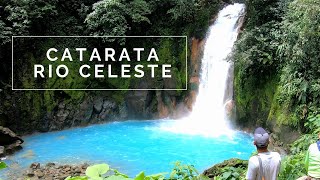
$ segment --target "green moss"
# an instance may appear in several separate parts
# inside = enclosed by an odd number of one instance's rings
[[[296,126],[298,121],[298,120],[294,113],[290,112],[289,104],[284,104],[280,105],[278,100],[279,94],[279,87],[277,87],[271,106],[268,118],[269,121],[276,120],[277,124],[282,125],[280,124],[288,125],[292,125]]]
[[[45,91],[44,94],[44,106],[45,106],[47,111],[50,112],[55,108],[53,107],[56,107],[58,103],[57,99],[54,98],[54,91]]]
[[[32,112],[32,117],[33,119],[40,118],[41,116],[42,109],[43,103],[43,99],[42,94],[38,92],[34,92],[33,95],[32,99],[32,103],[33,107],[32,106],[33,111]]]
[[[257,84],[258,79],[257,81],[256,77],[244,77],[239,69],[240,67],[236,65],[235,72],[235,76],[234,87],[236,95],[235,97],[237,109],[238,121],[241,123],[247,123],[255,125],[258,121],[259,124],[265,125],[267,121],[272,122],[276,122],[273,124],[283,125],[287,125],[297,127],[299,122],[299,118],[297,117],[295,113],[290,110],[290,105],[284,103],[280,104],[279,99],[279,90],[280,92],[279,83],[279,74],[276,74],[268,78],[261,83]]]
[[[186,61],[190,60],[189,59],[189,57],[186,57],[186,51],[188,51],[188,50],[184,45],[181,49],[179,57],[179,60],[182,62],[180,68],[181,68],[180,73],[180,79],[179,79],[181,84],[181,88],[185,88],[186,87],[187,75],[186,69],[187,67]],[[190,54],[192,53],[187,53]]]
[[[112,93],[111,96],[112,99],[118,104],[122,104],[124,101],[125,95],[127,91],[123,91],[125,90],[121,91],[116,91],[116,93]]]
[[[258,122],[264,124],[268,118],[268,114],[273,113],[269,111],[275,102],[275,94],[278,84],[279,79],[276,75],[267,79],[267,80],[262,83],[257,84],[256,81],[257,81],[256,77],[244,77],[240,68],[236,63],[235,70],[234,88],[235,90],[235,98],[237,109],[238,117],[238,121],[253,124],[255,124],[257,120]]]

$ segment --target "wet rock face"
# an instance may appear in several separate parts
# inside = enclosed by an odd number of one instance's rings
[[[6,122],[8,122],[9,121],[7,116],[4,114],[0,112],[0,126],[6,126]],[[1,88],[0,90],[1,92]]]
[[[189,58],[188,67],[188,91],[124,91],[121,93],[109,91],[103,92],[86,93],[78,99],[73,101],[72,98],[68,100],[68,95],[64,93],[58,93],[51,96],[55,99],[48,110],[45,103],[41,99],[43,94],[39,93],[37,99],[33,101],[39,103],[40,108],[34,113],[31,112],[32,106],[25,109],[21,107],[28,102],[25,98],[20,98],[26,95],[22,92],[11,92],[11,89],[6,90],[6,95],[0,96],[0,109],[4,107],[3,114],[0,113],[0,125],[9,127],[13,130],[22,134],[28,134],[39,131],[42,132],[55,131],[80,126],[84,126],[91,124],[101,123],[115,120],[120,121],[130,119],[142,119],[176,118],[184,117],[190,112],[195,101],[199,84],[199,76],[201,65],[201,58],[205,41],[193,38],[192,43],[191,57]],[[143,89],[150,87],[161,89],[169,89],[176,88],[182,79],[179,77],[172,77],[174,78],[160,80],[150,79],[131,84],[132,88]],[[1,103],[4,98],[9,106],[5,108]]]
[[[51,112],[47,112],[47,114],[43,122],[39,123],[45,127],[41,128],[44,132],[48,131],[61,130],[67,128],[78,126],[82,126],[90,124],[105,122],[115,120],[123,120],[127,118],[126,109],[122,104],[118,104],[112,100],[108,99],[108,97],[104,96],[87,96],[81,103],[77,105],[71,104],[67,104],[63,101],[59,103],[57,107]]]
[[[5,151],[4,146],[0,146],[0,157],[4,157],[5,155]]]
[[[150,97],[149,93],[151,93],[148,91],[132,91],[128,93],[125,99],[126,103],[126,107],[127,106],[129,111],[128,112],[131,117],[136,118],[140,118],[145,119],[150,117],[146,112],[146,107],[148,107],[148,97]]]
[[[0,157],[2,157],[6,155],[7,154],[11,154],[17,150],[21,149],[22,148],[21,145],[24,141],[21,138],[8,128],[1,126],[0,127]]]

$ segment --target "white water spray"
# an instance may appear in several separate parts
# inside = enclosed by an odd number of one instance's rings
[[[219,12],[218,17],[214,24],[210,28],[207,37],[202,60],[200,84],[198,96],[193,108],[193,110],[189,117],[182,119],[184,120],[177,121],[170,125],[164,123],[161,128],[162,129],[178,133],[195,134],[199,134],[207,136],[218,136],[224,134],[232,134],[232,130],[229,127],[224,105],[226,100],[233,97],[225,97],[228,76],[231,65],[231,63],[226,60],[227,56],[231,53],[233,45],[238,35],[238,20],[244,12],[244,4],[237,4],[229,5]]]

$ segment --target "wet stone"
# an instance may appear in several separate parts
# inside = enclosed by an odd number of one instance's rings
[[[37,162],[33,163],[30,165],[31,170],[32,169],[39,169],[40,167],[40,163],[35,163]]]

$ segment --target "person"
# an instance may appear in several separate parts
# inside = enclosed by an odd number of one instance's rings
[[[305,167],[307,171],[308,176],[305,176],[298,179],[299,180],[320,180],[320,131],[318,134],[318,140],[317,142],[310,145],[307,152],[305,160]]]
[[[254,132],[254,142],[253,142],[257,149],[258,153],[257,155],[253,156],[249,159],[247,175],[246,173],[246,179],[251,180],[276,180],[280,169],[281,162],[281,158],[279,153],[275,152],[271,152],[268,150],[269,140],[269,135],[263,128],[259,127]]]

